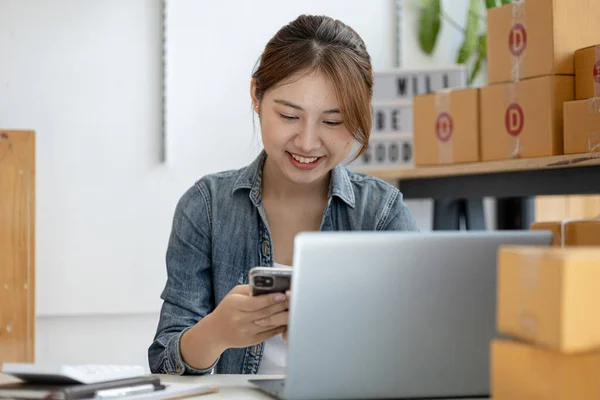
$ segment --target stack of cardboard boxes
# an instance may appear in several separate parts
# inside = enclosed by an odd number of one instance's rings
[[[600,303],[600,247],[576,247],[564,248],[506,247],[500,249],[498,260],[497,323],[498,331],[514,339],[495,339],[491,345],[491,389],[493,400],[593,400],[600,399],[600,315],[596,306]]]
[[[506,5],[488,10],[488,87],[415,97],[414,117],[415,129],[415,165],[427,165],[549,156],[564,154],[563,133],[563,103],[575,100],[574,54],[577,50],[600,42],[600,25],[593,16],[600,15],[600,0],[522,0]],[[600,121],[600,116],[588,113],[589,122],[584,135],[588,137],[589,126]],[[583,68],[589,68],[591,50],[581,56]],[[580,96],[590,96],[588,73],[586,82]],[[584,105],[572,106],[582,113]],[[594,50],[594,55],[600,55],[600,50]],[[574,120],[573,125],[580,124],[579,120]],[[571,128],[571,137],[577,131]],[[600,72],[596,76],[600,83]]]
[[[536,399],[541,400],[600,399],[600,313],[595,309],[600,300],[600,247],[592,247],[600,245],[600,220],[540,223],[532,225],[532,229],[551,230],[554,235],[554,248],[508,247],[500,249],[498,260],[497,327],[499,332],[511,338],[494,340],[491,345],[491,381],[493,399]],[[526,0],[488,11],[488,86],[481,89],[481,157],[483,161],[522,157],[536,157],[593,151],[588,142],[593,132],[592,125],[600,126],[593,111],[595,100],[587,100],[597,95],[592,84],[596,52],[595,47],[577,51],[600,41],[600,26],[591,15],[600,15],[600,2],[596,0]]]
[[[565,154],[576,154],[590,152],[600,152],[600,44],[578,50],[575,54],[575,101],[564,103],[564,148]],[[600,35],[598,35],[598,42],[600,42]]]
[[[531,225],[531,230],[544,230],[553,232],[553,245],[560,247],[583,246],[600,246],[600,218],[598,219],[568,220],[553,222],[538,222]]]

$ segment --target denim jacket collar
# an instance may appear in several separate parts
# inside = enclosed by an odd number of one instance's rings
[[[262,177],[263,167],[268,154],[263,149],[257,158],[241,172],[233,188],[233,193],[240,189],[250,189],[250,198],[256,207],[262,202]],[[344,201],[350,208],[355,208],[355,196],[347,170],[339,163],[331,172],[331,176],[328,200],[330,201],[334,195]]]

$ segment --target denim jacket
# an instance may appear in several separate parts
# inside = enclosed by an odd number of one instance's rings
[[[166,255],[167,281],[161,296],[163,303],[156,334],[148,352],[150,369],[153,373],[174,374],[205,374],[211,372],[230,374],[256,374],[261,360],[264,343],[246,348],[226,350],[211,368],[200,370],[186,364],[182,358],[179,345],[183,333],[212,311],[234,286],[248,283],[248,273],[253,266],[273,266],[272,242],[262,202],[262,170],[267,154],[263,151],[253,163],[240,170],[223,172],[203,177],[184,194],[177,204]],[[383,181],[369,176],[352,172],[339,165],[332,170],[327,204],[320,227],[320,231],[391,230],[417,230],[416,224],[399,191]]]

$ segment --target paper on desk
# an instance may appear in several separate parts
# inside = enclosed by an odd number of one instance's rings
[[[118,398],[122,400],[136,400],[147,399],[151,400],[154,399],[167,400],[184,399],[218,392],[218,387],[213,385],[203,385],[183,383],[169,383],[164,385],[167,387],[163,390],[159,390],[154,392],[128,396],[119,396]]]

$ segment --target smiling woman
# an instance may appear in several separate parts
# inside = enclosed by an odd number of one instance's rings
[[[247,283],[249,270],[255,266],[288,266],[292,265],[294,237],[301,231],[416,230],[416,224],[397,189],[378,179],[348,171],[342,163],[350,156],[355,143],[360,146],[355,156],[367,149],[371,124],[371,101],[373,81],[370,58],[363,41],[356,32],[342,22],[328,17],[303,15],[279,30],[266,46],[250,82],[250,92],[254,108],[259,117],[264,150],[252,164],[240,170],[223,172],[202,177],[181,198],[176,209],[166,258],[168,279],[161,297],[164,301],[155,338],[149,350],[151,372],[178,374],[233,373],[283,373],[286,362],[285,334],[288,321],[289,292],[251,297]]]

